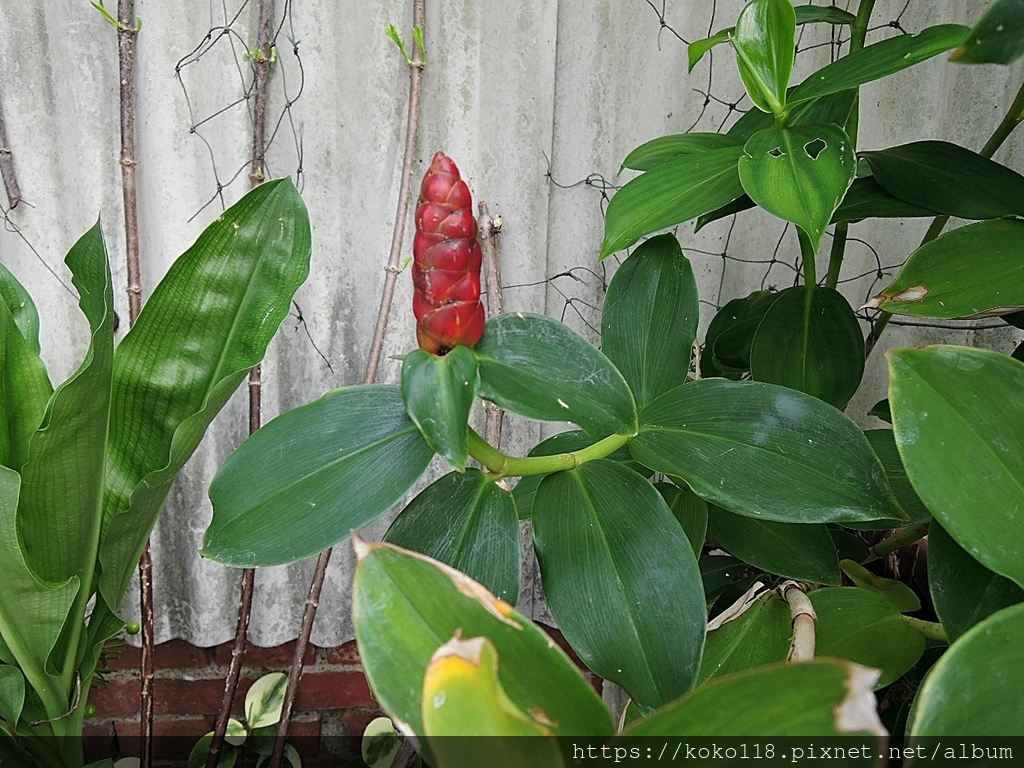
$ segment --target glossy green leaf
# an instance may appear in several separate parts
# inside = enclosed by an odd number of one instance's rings
[[[1019,716],[1024,709],[1024,687],[1020,683],[1020,671],[1024,666],[1024,644],[1020,641],[1024,633],[1024,605],[1017,605],[1002,610],[984,620],[958,639],[930,670],[920,688],[911,714],[908,732],[913,736],[997,736],[1001,737],[1024,736],[1024,720]]]
[[[737,171],[737,162],[744,151],[739,147],[729,147],[690,155],[665,163],[630,181],[612,197],[606,212],[604,237],[600,254],[601,260],[632,245],[646,235],[678,225],[715,209],[744,194]]]
[[[840,126],[845,125],[851,113],[857,97],[856,88],[829,94],[816,99],[798,104],[792,108],[787,125],[791,127],[834,124]],[[776,123],[774,116],[756,109],[747,110],[729,129],[726,134],[745,142],[756,133],[762,130],[774,127]],[[790,98],[794,89],[790,88],[787,98]]]
[[[873,177],[886,191],[911,205],[938,213],[969,219],[991,219],[1024,214],[1024,177],[1009,168],[963,147],[943,141],[921,141],[877,151],[860,152],[860,158],[870,166]]]
[[[817,615],[815,652],[817,656],[842,658],[883,672],[875,686],[880,688],[896,680],[917,663],[925,647],[925,638],[910,626],[891,602],[875,592],[855,587],[832,587],[810,592],[809,597]]]
[[[900,218],[931,217],[937,215],[936,212],[915,206],[889,193],[872,177],[868,176],[854,180],[832,218],[833,222],[844,221],[858,221],[871,218]]]
[[[734,513],[781,522],[839,522],[904,516],[895,502],[881,466],[862,433],[848,418],[824,402],[790,389],[757,382],[735,383],[718,379],[707,379],[684,385],[659,398],[641,412],[641,431],[630,443],[630,451],[638,461],[653,470],[682,477],[693,490],[706,499]]]
[[[970,32],[965,42],[953,52],[950,58],[954,61],[964,64],[981,64],[988,63],[1009,64],[1024,54],[1024,3],[1019,0],[994,0]]]
[[[758,326],[773,302],[777,300],[782,293],[771,291],[755,291],[747,296],[729,301],[720,309],[708,326],[701,358],[701,369],[704,379],[722,375],[731,376],[749,372],[751,345]]]
[[[463,474],[451,473],[434,482],[413,499],[394,521],[383,539],[395,545],[421,553],[455,568],[481,584],[495,595],[511,605],[516,605],[520,584],[520,530],[512,494],[499,484],[489,481],[479,469],[469,469]]]
[[[622,163],[620,170],[627,168],[639,171],[647,171],[683,156],[732,147],[742,146],[742,141],[726,134],[710,132],[692,132],[682,134],[666,135],[644,143],[629,153]]]
[[[699,232],[702,228],[711,223],[735,214],[754,208],[756,204],[746,194],[712,211],[697,218],[694,227],[694,233]]]
[[[839,563],[842,570],[857,587],[877,593],[889,602],[902,613],[914,612],[921,609],[921,601],[915,592],[903,582],[879,576],[866,569],[857,562],[850,560],[844,560]]]
[[[765,591],[743,613],[708,633],[697,682],[697,686],[702,685],[713,679],[761,666],[785,661],[789,652],[792,636],[792,627],[789,606],[773,591]]]
[[[711,601],[715,599],[725,587],[737,583],[742,579],[745,572],[749,570],[747,565],[737,558],[723,554],[703,555],[699,560],[699,567],[704,588],[706,600]]]
[[[878,674],[874,671],[833,659],[817,659],[798,664],[777,664],[717,679],[628,728],[623,736],[795,736],[886,735],[876,713],[876,703],[871,687]],[[693,765],[693,758],[680,751],[678,758],[663,764],[678,765]],[[857,762],[866,765],[882,765],[882,759]],[[718,717],[708,717],[709,713],[724,713]]]
[[[699,318],[699,302],[696,282],[690,262],[684,255],[674,235],[666,234],[644,241],[618,269],[608,286],[602,316],[602,350],[620,371],[632,391],[638,407],[642,407],[658,396],[686,381]]]
[[[25,699],[25,678],[21,671],[16,666],[0,665],[0,719],[5,720],[7,724],[13,726],[17,724],[23,708]]]
[[[934,524],[929,528],[928,545],[928,576],[930,590],[935,610],[951,642],[957,639],[975,625],[998,610],[1024,601],[1024,590],[1009,580],[995,574],[986,568],[960,546],[940,525]]]
[[[690,73],[703,56],[708,52],[718,45],[727,42],[732,35],[734,28],[730,27],[721,30],[708,37],[697,40],[687,45],[688,69]]]
[[[405,412],[398,387],[369,384],[334,390],[311,404],[284,413],[247,439],[222,466],[209,488],[215,515],[204,537],[202,555],[234,567],[256,567],[290,562],[321,552],[376,519],[397,503],[424,471],[434,454]]]
[[[829,94],[847,90],[898,72],[922,62],[961,44],[968,34],[968,28],[962,25],[946,24],[927,28],[916,34],[902,35],[873,44],[843,57],[815,72],[791,91],[788,101],[790,106]]]
[[[708,516],[708,532],[724,550],[763,571],[812,583],[838,585],[840,581],[839,564],[834,545],[827,528],[821,524],[798,524],[756,519],[731,513],[710,504]]]
[[[958,543],[987,568],[1024,586],[1024,444],[1024,412],[1019,393],[1024,390],[1024,363],[988,350],[942,346],[888,351],[890,379],[889,397],[893,412],[895,438],[911,483],[940,524]]]
[[[102,568],[100,588],[109,605],[118,606],[177,473],[196,449],[211,421],[258,361],[291,308],[291,298],[308,275],[311,241],[307,211],[290,179],[263,182],[217,218],[175,262],[147,301],[141,315],[115,352],[113,400],[104,518],[106,525],[100,553]],[[252,467],[257,474],[268,468]]]
[[[784,111],[787,91],[795,57],[795,41],[796,15],[790,0],[750,0],[740,13],[730,38],[735,52],[740,75],[749,98],[762,111],[780,114]]]
[[[245,698],[245,716],[247,725],[253,729],[277,724],[281,718],[288,679],[286,674],[275,672],[264,675],[254,682],[247,692]]]
[[[909,516],[911,520],[889,520],[889,527],[900,527],[909,524],[923,523],[931,520],[931,514],[920,498],[910,482],[898,450],[892,429],[880,429],[878,430],[865,430],[865,436],[882,465],[890,485],[900,506]]]
[[[422,681],[434,652],[460,629],[463,637],[487,637],[496,647],[499,659],[498,680],[510,700],[521,711],[543,715],[557,736],[604,736],[613,733],[612,717],[595,691],[564,652],[539,627],[462,574],[425,557],[384,544],[355,541],[358,560],[353,583],[353,616],[360,657],[376,699],[398,724],[418,734],[424,733],[421,712]]]
[[[30,349],[38,355],[40,349],[38,336],[40,327],[38,311],[29,293],[3,263],[0,263],[0,302],[6,305],[8,309],[16,327]]]
[[[669,483],[658,483],[654,486],[662,496],[673,515],[682,527],[696,557],[700,556],[706,537],[708,521],[708,504],[687,487],[682,487]]]
[[[539,559],[545,595],[561,631],[589,668],[622,686],[643,709],[655,708],[685,693],[693,684],[704,640],[706,616],[699,572],[691,545],[658,492],[639,475],[609,460],[596,460],[571,471],[548,475],[537,490],[532,520],[535,548]]]
[[[849,559],[859,563],[867,558],[870,554],[868,546],[860,537],[849,531],[830,524],[829,532],[834,543],[836,552],[840,560],[840,567],[843,568],[843,559]]]
[[[854,178],[856,170],[856,158],[852,144],[842,129],[834,125],[820,125],[765,129],[753,135],[746,143],[738,164],[739,176],[744,190],[758,205],[779,218],[796,224],[807,233],[816,252],[833,214]]]
[[[214,734],[210,732],[201,737],[195,744],[190,752],[186,764],[187,768],[205,768],[207,757],[209,753]],[[237,761],[237,747],[226,743],[217,763],[217,768],[233,768]]]
[[[402,367],[402,393],[407,413],[420,430],[429,445],[461,472],[466,467],[469,417],[479,388],[478,362],[472,351],[464,346],[457,346],[446,355],[440,357],[419,349],[407,354]]]
[[[932,318],[972,317],[1009,313],[1024,307],[1024,220],[992,220],[973,224],[953,230],[918,248],[906,262],[893,282],[865,306],[898,314]]]
[[[480,396],[522,416],[543,421],[575,423],[590,435],[633,434],[636,428],[636,406],[626,381],[608,358],[576,333],[550,317],[535,314],[507,313],[488,320],[483,338],[473,350],[480,364]]]
[[[786,386],[814,396],[842,410],[858,389],[864,370],[864,342],[860,325],[854,312],[845,298],[835,289],[816,286],[802,286],[785,291],[771,306],[758,326],[751,345],[750,358],[751,375],[755,380]]]

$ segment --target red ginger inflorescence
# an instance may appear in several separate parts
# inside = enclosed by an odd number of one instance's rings
[[[414,314],[417,320],[417,334],[419,347],[433,354],[443,355],[458,345],[473,347],[484,332],[485,314],[480,298],[481,288],[480,274],[482,257],[480,244],[477,240],[478,226],[472,210],[472,196],[453,161],[438,151],[423,179],[415,217],[416,233],[413,249]]]

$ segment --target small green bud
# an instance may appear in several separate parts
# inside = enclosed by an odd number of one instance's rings
[[[140,626],[138,622],[134,621],[126,623],[125,630],[128,635],[134,635],[138,634],[140,630]]]
[[[94,704],[86,704],[84,712],[86,718],[90,718],[95,716],[97,709]]]

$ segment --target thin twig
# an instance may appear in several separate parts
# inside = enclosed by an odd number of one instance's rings
[[[12,152],[8,138],[2,105],[2,94],[0,94],[0,171],[7,196],[9,209],[15,209],[22,199],[15,171]]]
[[[412,174],[419,120],[424,63],[420,46],[414,44],[409,69],[410,86],[405,149],[397,209],[382,295],[364,379],[366,385],[376,380],[398,274],[412,185]],[[303,670],[304,660],[332,552],[330,548],[321,553],[317,561],[306,602],[287,687],[277,736],[269,768],[280,768],[294,704]],[[425,0],[413,0],[413,26],[425,31]]]
[[[501,266],[499,240],[502,225],[500,217],[491,218],[487,201],[479,201],[478,208],[480,215],[478,221],[482,249],[487,291],[487,318],[495,317],[504,311],[504,301],[501,283]],[[486,419],[485,438],[493,447],[500,449],[504,410],[489,400],[485,406]]]
[[[807,661],[814,658],[815,648],[815,627],[816,615],[813,607],[803,588],[795,582],[787,581],[780,588],[780,592],[783,598],[790,606],[793,631],[792,641],[787,660],[793,662]]]
[[[265,180],[266,120],[271,41],[271,24],[274,12],[273,0],[260,0],[258,16],[257,55],[253,57],[254,80],[253,128],[250,185],[253,189]],[[247,647],[247,635],[250,622],[256,569],[244,569],[242,579],[235,638],[221,706],[206,762],[207,768],[218,766]],[[249,410],[248,434],[253,435],[261,426],[261,402],[262,376],[261,366],[257,365],[251,370],[248,378]]]

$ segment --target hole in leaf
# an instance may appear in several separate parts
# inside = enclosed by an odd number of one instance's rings
[[[769,155],[776,158],[784,156],[785,152],[780,147],[776,147],[768,151]]]
[[[809,158],[813,160],[817,159],[821,152],[827,148],[827,143],[820,138],[817,138],[804,145],[804,149]]]

